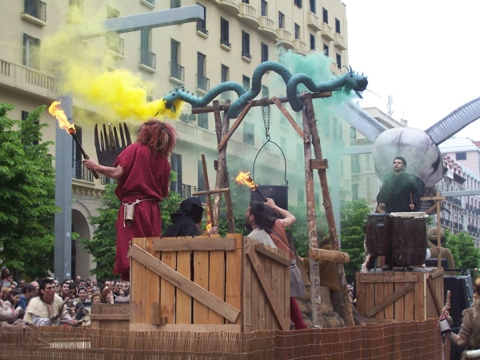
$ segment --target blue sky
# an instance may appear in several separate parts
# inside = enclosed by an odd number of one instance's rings
[[[399,121],[403,117],[409,121],[409,126],[421,129],[426,129],[460,106],[480,96],[480,59],[479,32],[480,0],[459,0],[452,2],[429,0],[342,0],[347,8],[349,62],[355,71],[362,72],[369,77],[369,85],[362,106],[375,106],[387,113],[388,96],[392,96],[392,116]],[[458,135],[469,137],[474,140],[480,140],[480,119],[461,131]]]

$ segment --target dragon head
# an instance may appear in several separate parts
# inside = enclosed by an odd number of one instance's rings
[[[163,97],[165,108],[170,109],[174,112],[176,112],[176,108],[175,103],[182,99],[183,94],[187,91],[185,89],[183,86],[179,86],[174,88],[174,90]]]
[[[368,80],[366,76],[358,74],[359,73],[354,72],[352,68],[350,66],[347,74],[345,74],[346,78],[346,82],[345,87],[347,90],[351,90],[355,92],[356,95],[360,98],[362,98],[360,92],[363,92],[366,88],[368,84]]]

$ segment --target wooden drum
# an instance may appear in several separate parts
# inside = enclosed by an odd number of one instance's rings
[[[411,266],[424,264],[426,256],[427,242],[427,229],[426,220],[428,216],[425,212],[398,212],[396,213],[390,213],[393,254],[394,262],[396,266]]]
[[[391,220],[389,214],[369,214],[368,216],[366,228],[366,246],[367,252],[371,255],[378,256],[392,255],[391,227]]]

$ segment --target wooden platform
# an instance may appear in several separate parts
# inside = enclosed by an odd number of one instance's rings
[[[131,302],[120,309],[116,304],[99,307],[92,307],[92,326],[98,328],[108,328],[112,326],[119,329],[138,330],[189,331],[197,332],[212,331],[247,332],[259,330],[290,330],[290,307],[289,256],[284,251],[270,248],[240,234],[230,234],[225,238],[216,237],[174,238],[134,238],[129,253],[131,260]]]
[[[356,276],[357,292],[357,309],[361,315],[367,319],[404,320],[424,320],[438,317],[444,304],[443,269],[431,268],[419,268],[412,271],[397,271],[357,272]]]

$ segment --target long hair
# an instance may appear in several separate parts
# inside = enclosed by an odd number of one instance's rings
[[[152,118],[140,126],[137,136],[137,142],[141,144],[146,145],[156,154],[160,154],[166,157],[171,154],[176,144],[176,139],[178,135],[175,129],[171,125]]]
[[[263,203],[258,201],[252,201],[250,204],[250,214],[254,216],[256,225],[262,230],[267,231],[265,232],[270,233],[272,228],[275,223],[276,219],[269,207]]]

